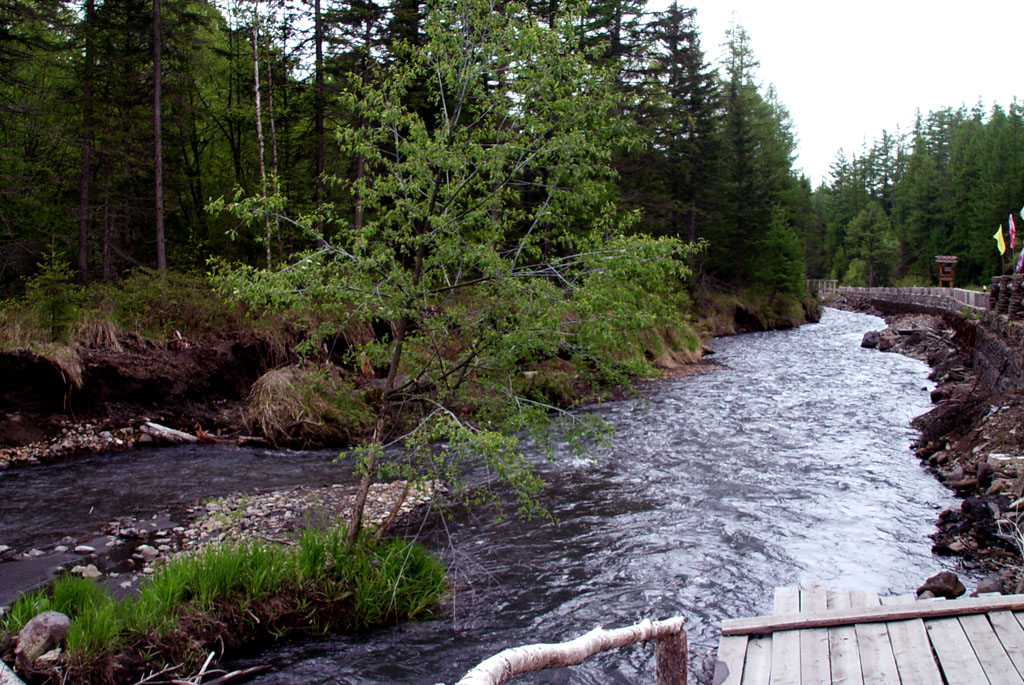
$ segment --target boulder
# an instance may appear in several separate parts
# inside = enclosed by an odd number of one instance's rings
[[[989,502],[980,497],[968,497],[961,503],[961,511],[968,519],[976,524],[988,522],[993,519],[997,512],[994,512]]]
[[[948,571],[943,571],[928,579],[922,586],[917,589],[917,596],[920,598],[924,592],[931,592],[934,596],[952,599],[961,596],[966,592],[966,588],[959,580],[955,573]]]
[[[986,578],[979,582],[975,592],[972,596],[976,596],[988,593],[993,593],[1004,594],[1005,590],[1004,584],[1002,578],[997,575],[993,575]]]
[[[992,483],[993,477],[995,474],[995,468],[986,461],[984,462],[979,462],[976,471],[976,475],[979,487],[984,488],[988,488]]]
[[[70,625],[69,617],[59,612],[53,611],[47,611],[36,616],[26,623],[18,633],[15,651],[15,657],[19,668],[25,671],[31,671],[40,657],[58,646],[63,639]]]
[[[880,333],[877,331],[869,331],[864,334],[861,344],[861,347],[866,348],[877,348],[880,340]]]

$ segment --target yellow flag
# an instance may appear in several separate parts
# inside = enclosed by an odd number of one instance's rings
[[[1001,224],[997,231],[993,237],[997,242],[997,246],[999,251],[1001,255],[1005,254],[1006,248],[1003,236],[1003,228]]]

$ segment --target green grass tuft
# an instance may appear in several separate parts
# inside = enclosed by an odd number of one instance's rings
[[[196,554],[179,557],[158,568],[153,577],[142,584],[137,595],[117,600],[92,580],[62,575],[51,586],[20,597],[0,621],[0,632],[4,637],[17,633],[26,622],[43,611],[56,610],[72,618],[65,645],[64,668],[83,682],[121,668],[157,663],[197,665],[219,644],[238,645],[281,638],[295,631],[356,630],[430,617],[447,589],[443,564],[419,545],[398,540],[376,542],[368,535],[351,545],[346,545],[344,527],[329,529],[308,529],[292,549],[256,542],[210,547]]]

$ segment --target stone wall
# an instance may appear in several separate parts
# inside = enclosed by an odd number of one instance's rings
[[[1024,323],[1017,321],[1011,321],[1004,315],[987,313],[981,321],[973,322],[976,332],[973,343],[973,364],[978,376],[979,384],[990,391],[1024,390],[1024,328]]]

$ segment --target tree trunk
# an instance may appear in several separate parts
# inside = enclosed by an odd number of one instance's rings
[[[267,77],[268,81],[267,96],[268,115],[271,138],[271,159],[272,165],[271,176],[273,185],[272,190],[276,198],[280,193],[278,149],[273,99],[273,67],[270,46],[266,49],[267,65]],[[280,233],[280,219],[275,215],[274,226],[274,233],[278,236],[279,244],[279,251],[281,250]]]
[[[264,158],[264,136],[263,136],[258,54],[259,34],[258,2],[254,8],[254,21],[252,31],[255,115],[257,136],[259,169],[261,181],[262,195],[264,206],[264,229],[266,268],[271,269],[271,233],[269,216],[267,212],[267,185]]]
[[[389,395],[393,391],[402,356],[404,340],[410,321],[408,315],[403,314],[395,327],[392,355],[381,398],[381,403],[370,444],[378,447],[382,439],[388,407]],[[355,542],[361,529],[366,499],[373,481],[379,451],[375,447],[366,464],[366,472],[361,480],[355,501],[346,539],[349,544]],[[423,262],[426,256],[426,248],[422,243],[417,252],[412,282],[412,291],[418,286],[422,275]],[[439,180],[435,185],[434,195],[431,201],[431,209],[436,199],[437,189],[440,185]]]
[[[354,218],[353,216],[354,227],[358,232],[363,226],[364,220],[364,216],[362,198],[358,190],[356,189],[354,199]],[[356,180],[357,182],[363,178],[365,174],[365,156],[361,153],[357,156],[356,173]]]
[[[412,481],[407,479],[400,495],[394,503],[387,517],[377,530],[375,534],[375,539],[378,543],[382,538],[387,530],[397,517],[400,512],[402,507],[407,499],[411,488]]]
[[[79,223],[78,242],[78,268],[80,281],[85,282],[88,277],[88,244],[92,135],[93,62],[95,58],[92,43],[92,35],[95,18],[95,0],[86,0],[85,9],[85,59],[83,79],[83,104],[81,152],[80,162],[79,204],[78,219]]]
[[[320,0],[314,0],[315,85],[314,99],[315,123],[316,165],[314,191],[314,205],[317,217],[316,224],[318,235],[324,237],[324,224],[322,216],[323,204],[323,177],[325,165],[323,65],[323,22]]]
[[[662,621],[654,622],[647,619],[633,626],[610,630],[599,628],[571,641],[557,644],[537,644],[507,649],[483,661],[458,681],[457,685],[499,685],[515,675],[540,670],[575,665],[600,652],[652,639],[679,635],[683,630],[684,617],[676,617]],[[659,672],[658,683],[685,684],[685,642],[683,642],[681,657],[682,675],[668,674],[664,680]],[[669,658],[663,663],[680,665],[678,644],[675,649],[675,660]]]
[[[112,275],[112,267],[110,259],[111,241],[112,229],[110,219],[109,194],[109,178],[105,173],[103,184],[103,215],[102,224],[103,228],[102,243],[102,277],[104,282],[109,282]]]
[[[166,271],[167,264],[165,250],[163,186],[161,93],[162,87],[160,0],[153,0],[153,32],[154,124],[154,163],[155,185],[155,225],[157,270],[162,273]]]

